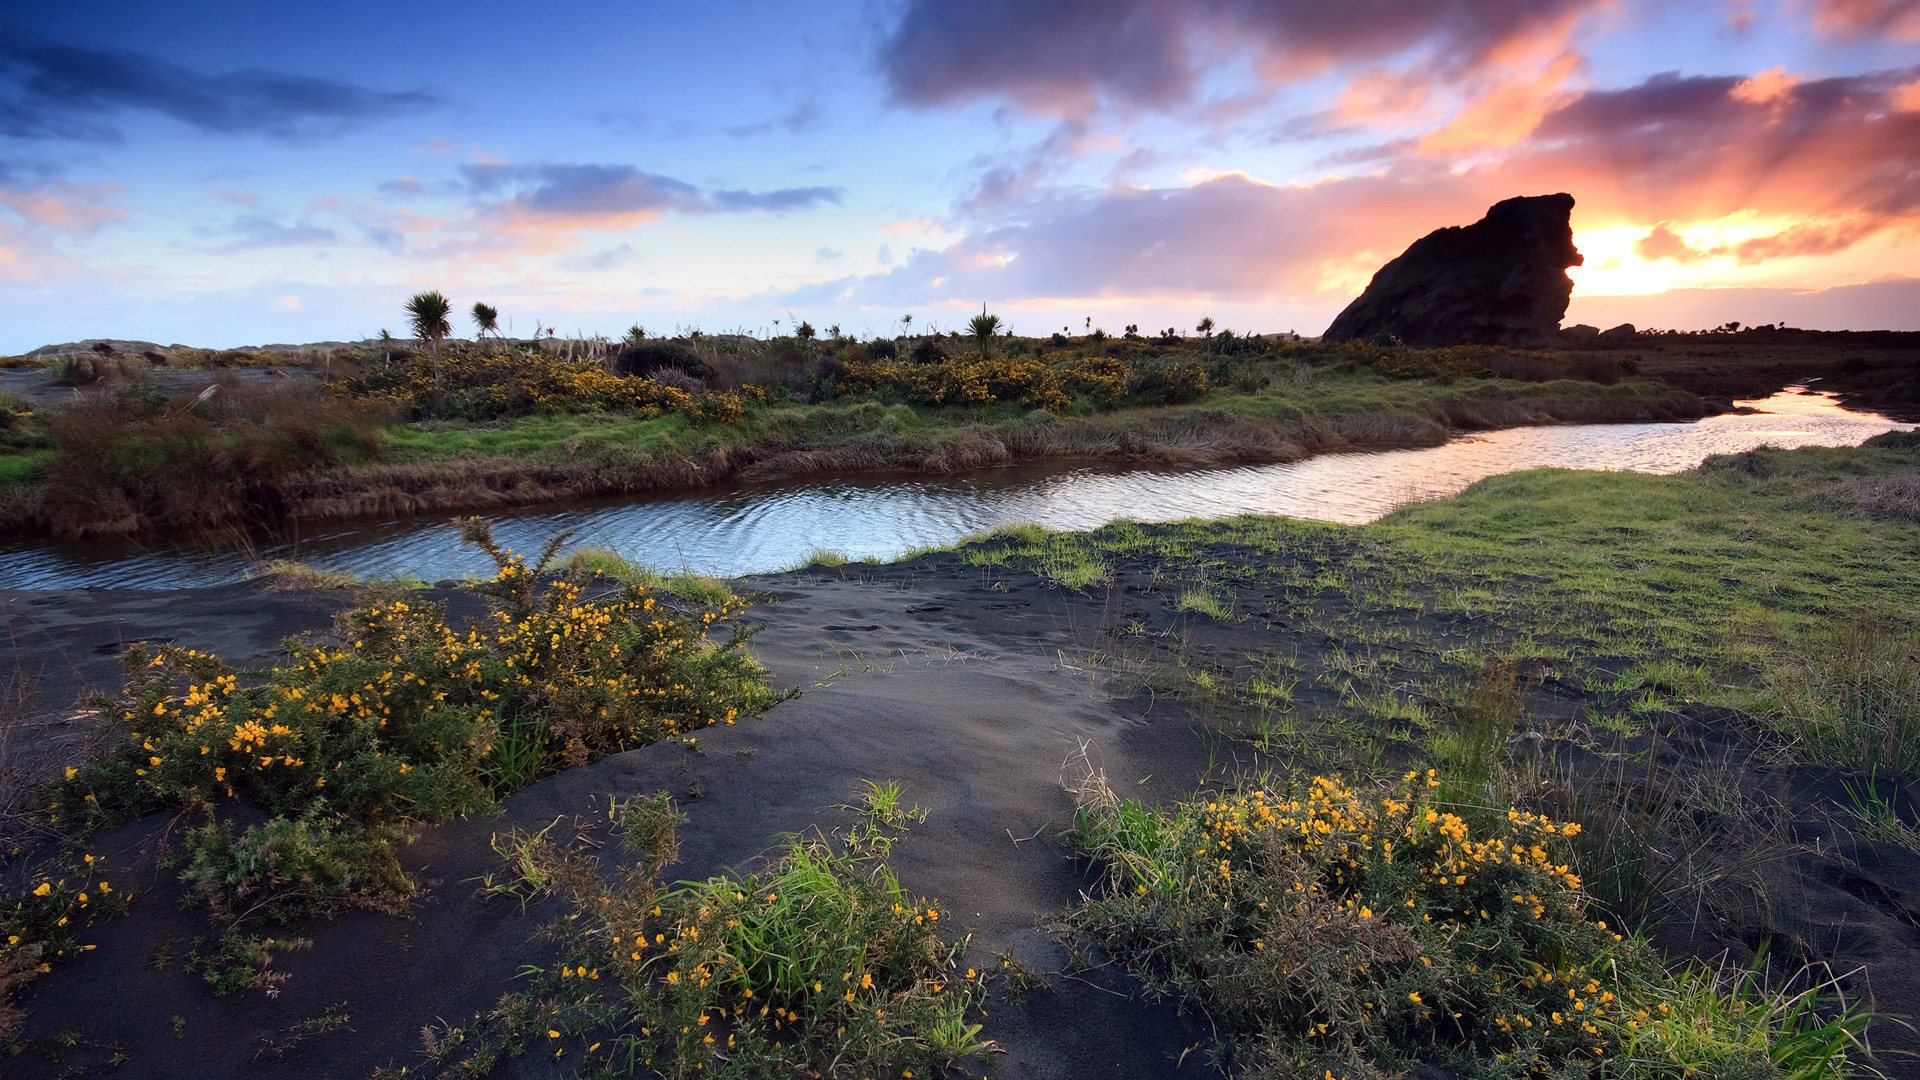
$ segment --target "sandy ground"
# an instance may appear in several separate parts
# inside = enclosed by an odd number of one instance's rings
[[[35,1051],[8,1064],[7,1076],[48,1075],[128,1049],[130,1076],[365,1076],[377,1064],[414,1062],[420,1028],[437,1018],[468,1018],[512,988],[519,965],[548,958],[534,930],[561,909],[552,903],[524,916],[509,902],[478,900],[470,880],[498,863],[488,838],[507,827],[604,820],[607,797],[673,790],[690,819],[673,877],[698,878],[751,863],[788,833],[846,825],[862,780],[897,780],[929,816],[894,847],[892,862],[908,888],[944,901],[973,935],[971,962],[984,965],[1008,948],[1036,971],[1059,972],[1066,958],[1035,921],[1068,905],[1085,883],[1061,836],[1072,815],[1061,764],[1085,744],[1120,786],[1152,797],[1184,796],[1221,757],[1219,740],[1188,722],[1177,708],[1112,701],[1058,651],[1068,645],[1037,582],[994,594],[1014,632],[989,639],[956,625],[945,589],[794,577],[774,580],[753,650],[782,686],[803,691],[762,717],[699,733],[699,750],[661,743],[546,780],[509,799],[502,814],[428,830],[406,855],[428,885],[409,920],[361,913],[299,930],[316,944],[279,964],[292,976],[280,994],[216,998],[176,961],[156,971],[157,950],[183,951],[194,925],[179,914],[180,887],[153,861],[175,822],[153,817],[92,844],[117,883],[144,892],[127,917],[101,926],[96,951],[40,980],[25,1001]],[[6,612],[30,611],[27,658],[47,671],[66,665],[80,677],[42,682],[46,691],[110,679],[110,644],[163,637],[262,662],[287,632],[324,626],[329,603],[242,587],[153,596],[12,595]],[[1176,1061],[1207,1034],[1202,1020],[1132,998],[1126,977],[1099,971],[1052,982],[1019,1007],[991,1000],[986,1033],[1008,1050],[991,1071],[1001,1078],[1202,1076],[1212,1071],[1198,1052]],[[348,1029],[311,1038],[283,1060],[260,1050],[266,1041],[335,1005],[350,1017]],[[502,1073],[542,1075],[539,1058]],[[75,1047],[59,1047],[61,1032],[79,1034]]]
[[[991,995],[983,1033],[1007,1050],[989,1069],[994,1078],[1218,1076],[1199,1048],[1209,1035],[1205,1017],[1141,999],[1132,980],[1108,967],[1069,976],[1065,951],[1037,924],[1068,906],[1089,882],[1062,835],[1073,812],[1062,765],[1083,746],[1122,792],[1168,801],[1255,759],[1248,745],[1202,723],[1166,697],[1114,696],[1079,659],[1121,624],[1143,627],[1138,641],[1175,641],[1196,663],[1282,649],[1313,665],[1338,645],[1282,587],[1254,583],[1240,593],[1243,618],[1214,622],[1174,610],[1182,584],[1163,564],[1116,558],[1111,588],[1070,594],[1021,571],[986,571],[938,554],[888,567],[820,568],[740,583],[767,595],[748,615],[765,626],[750,646],[780,687],[801,691],[762,716],[698,733],[697,748],[663,743],[563,773],[509,798],[501,812],[426,830],[403,856],[425,885],[409,919],[362,912],[294,928],[314,944],[275,963],[291,976],[278,993],[216,998],[177,958],[208,925],[202,914],[182,912],[176,872],[159,864],[180,822],[156,815],[91,843],[117,887],[141,892],[129,915],[90,931],[98,949],[42,978],[25,993],[27,1052],[3,1064],[7,1078],[101,1074],[117,1052],[130,1055],[119,1075],[185,1077],[365,1077],[378,1064],[418,1064],[419,1030],[439,1018],[462,1023],[516,987],[519,967],[555,958],[537,928],[565,911],[557,900],[523,913],[511,902],[478,898],[473,879],[500,864],[488,840],[511,826],[593,838],[611,797],[672,791],[689,817],[671,878],[699,878],[752,864],[792,832],[845,827],[863,780],[896,781],[929,816],[894,846],[892,862],[909,889],[939,899],[973,937],[968,962],[984,965],[1008,949],[1047,983],[1022,1005]],[[1804,846],[1763,872],[1773,919],[1818,951],[1887,1014],[1913,1016],[1920,1001],[1920,855],[1838,834],[1817,809],[1844,798],[1834,777],[1787,766],[1745,741],[1753,720],[1707,709],[1653,718],[1655,752],[1684,761],[1732,763],[1743,785],[1782,801]],[[243,667],[270,664],[286,634],[323,629],[346,593],[280,594],[254,584],[177,592],[0,593],[13,665],[34,677],[40,714],[60,719],[80,689],[115,685],[118,650],[132,640],[166,640],[221,652]],[[1750,957],[1751,927],[1671,925],[1657,939],[1675,955]],[[1577,686],[1548,679],[1527,703],[1529,717],[1578,716],[1593,703]],[[1421,649],[1456,646],[1481,629],[1431,618],[1409,628]],[[348,1024],[280,1051],[295,1026],[335,1008]],[[552,1062],[538,1056],[508,1063],[496,1076],[549,1076]],[[1886,1026],[1881,1046],[1913,1050],[1913,1032]],[[1351,556],[1337,545],[1299,558],[1342,563]],[[472,594],[442,593],[468,614],[479,609]],[[1916,1060],[1889,1059],[1889,1076]],[[1301,708],[1317,707],[1303,685]]]

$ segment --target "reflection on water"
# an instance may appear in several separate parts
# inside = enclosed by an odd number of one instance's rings
[[[884,559],[1006,524],[1030,522],[1057,529],[1087,529],[1122,517],[1146,522],[1263,513],[1350,523],[1370,521],[1406,501],[1449,495],[1488,475],[1539,467],[1677,472],[1711,455],[1771,446],[1851,445],[1904,424],[1840,409],[1830,395],[1791,390],[1748,404],[1762,411],[1683,423],[1549,426],[1465,436],[1435,448],[1326,455],[1288,464],[1209,470],[1165,471],[1093,467],[1008,469],[956,478],[859,478],[710,490],[667,497],[530,509],[497,518],[496,537],[523,552],[536,551],[555,531],[574,529],[579,544],[606,547],[656,568],[733,576],[793,566],[815,551],[834,551],[853,558]],[[17,588],[178,587],[239,580],[259,559],[286,557],[329,568],[373,574],[402,573],[432,580],[491,570],[484,557],[458,544],[456,531],[446,522],[406,521],[289,536],[250,554],[101,543],[0,548],[0,586]]]

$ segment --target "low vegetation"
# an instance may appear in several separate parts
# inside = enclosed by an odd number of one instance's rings
[[[1793,995],[1721,990],[1703,968],[1668,974],[1648,947],[1592,915],[1568,847],[1581,828],[1527,812],[1466,808],[1438,799],[1441,779],[1431,770],[1363,791],[1324,775],[1300,785],[1248,784],[1159,811],[1117,797],[1097,772],[1083,779],[1074,841],[1106,874],[1101,893],[1069,913],[1066,927],[1098,939],[1149,987],[1203,1008],[1223,1029],[1236,1075],[1279,1078],[1321,1074],[1371,1080],[1434,1064],[1467,1078],[1615,1076],[1842,1076],[1867,1018],[1856,1010],[1822,1018]]]
[[[209,390],[165,389],[173,364],[145,369],[95,357],[77,403],[0,404],[0,530],[84,537],[249,528],[286,521],[453,511],[815,473],[888,469],[945,472],[1047,458],[1092,457],[1189,465],[1284,460],[1331,447],[1434,444],[1453,430],[1561,420],[1679,419],[1702,411],[1693,395],[1632,376],[1632,363],[1609,355],[1563,355],[1480,348],[1411,350],[1354,343],[1332,346],[1221,335],[1205,340],[952,338],[852,339],[708,337],[655,340],[642,334],[625,342],[453,342],[425,336],[419,346],[327,350],[264,379],[257,370],[218,373]],[[436,301],[433,326],[446,325]]]
[[[899,786],[871,784],[861,825],[850,838],[792,838],[753,873],[660,887],[657,874],[676,856],[675,828],[686,820],[665,794],[612,803],[609,812],[634,862],[606,884],[592,854],[562,848],[544,833],[495,843],[507,860],[503,877],[484,888],[521,899],[564,894],[575,912],[555,924],[563,955],[552,967],[529,973],[540,981],[469,1024],[428,1029],[425,1056],[446,1075],[483,1074],[502,1058],[535,1053],[578,1057],[598,1075],[738,1078],[940,1076],[949,1066],[993,1052],[969,1014],[980,999],[985,977],[960,965],[966,942],[950,943],[940,933],[947,911],[904,889],[885,861],[890,841],[912,816],[898,806]]]
[[[127,731],[119,753],[70,768],[49,799],[48,816],[55,828],[74,836],[162,807],[181,807],[206,819],[186,833],[183,875],[228,939],[254,941],[244,978],[227,962],[207,961],[208,977],[221,989],[267,984],[265,945],[247,936],[257,926],[354,907],[403,912],[414,889],[397,856],[416,828],[491,806],[496,799],[553,772],[759,711],[776,698],[743,648],[749,632],[732,620],[740,602],[722,588],[691,603],[634,580],[620,583],[588,573],[543,580],[559,541],[532,563],[495,545],[483,523],[469,522],[465,537],[492,555],[498,574],[480,588],[495,601],[491,619],[464,632],[449,624],[444,607],[400,591],[374,595],[338,618],[339,647],[295,644],[292,663],[246,679],[219,658],[187,649],[137,646],[127,655],[133,678],[109,712]],[[268,820],[237,831],[226,814],[240,800],[266,810]]]

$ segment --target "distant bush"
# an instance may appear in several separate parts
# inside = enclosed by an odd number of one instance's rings
[[[1134,366],[1130,388],[1133,393],[1150,402],[1176,404],[1194,401],[1208,393],[1210,389],[1204,368],[1197,362],[1160,360]]]
[[[1061,375],[1043,362],[1028,358],[998,357],[905,365],[891,362],[849,363],[837,385],[842,394],[895,390],[910,400],[924,405],[1019,403],[1027,407],[1062,413],[1069,403]]]
[[[864,349],[868,358],[879,360],[892,359],[898,356],[899,350],[897,343],[887,338],[877,337],[865,344]]]
[[[610,373],[596,361],[567,359],[542,352],[479,355],[409,356],[384,365],[370,366],[334,385],[350,397],[390,400],[402,408],[410,419],[449,418],[484,421],[532,414],[597,411],[651,415],[689,408],[694,397],[685,390],[646,378],[632,378]]]
[[[934,338],[923,338],[910,351],[909,356],[914,363],[921,364],[933,364],[945,362],[949,355]]]
[[[368,461],[380,456],[380,429],[398,418],[382,405],[332,399],[309,387],[220,382],[205,395],[170,399],[141,384],[130,384],[114,395],[94,395],[75,408],[37,418],[56,454],[46,468],[45,508],[52,528],[62,535],[129,535],[153,529],[196,530],[281,517],[287,484],[298,476],[327,466]]]
[[[707,380],[713,376],[713,370],[692,348],[673,341],[645,341],[622,348],[614,357],[611,367],[615,374],[626,376],[645,376],[668,369],[676,370],[694,379]]]

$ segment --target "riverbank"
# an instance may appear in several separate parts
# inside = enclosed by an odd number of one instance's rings
[[[859,344],[820,346],[789,361],[667,350],[688,367],[665,382],[608,374],[598,361],[567,361],[544,355],[450,357],[448,375],[421,356],[405,374],[373,360],[328,359],[329,383],[302,378],[224,382],[205,400],[140,389],[137,372],[117,391],[108,383],[78,396],[78,404],[16,408],[0,448],[0,535],[143,536],[454,513],[783,479],[880,473],[944,475],[1007,465],[1083,461],[1181,467],[1281,462],[1336,450],[1436,445],[1457,432],[1535,424],[1689,419],[1715,411],[1693,394],[1649,379],[1622,378],[1621,359],[1467,351],[1231,343],[1235,353],[1202,354],[1197,344],[1116,343],[1095,348],[1028,342],[1023,356],[980,360],[933,350],[924,363],[875,359]],[[675,381],[701,386],[694,364],[716,385],[692,394]]]
[[[154,858],[189,821],[167,812],[92,838],[90,875],[139,892],[128,913],[86,930],[87,951],[33,982],[10,1076],[99,1068],[115,1056],[168,1076],[361,1075],[387,1064],[434,1076],[483,1044],[503,1058],[497,1075],[545,1075],[613,1047],[560,997],[515,1055],[499,1035],[501,995],[578,984],[516,980],[522,964],[572,972],[575,956],[538,928],[572,909],[564,895],[537,896],[526,906],[482,895],[475,881],[502,868],[494,840],[540,829],[580,858],[623,861],[605,827],[610,799],[671,792],[685,816],[673,878],[749,872],[782,835],[815,828],[843,836],[862,826],[863,781],[900,783],[904,804],[927,812],[894,832],[887,861],[911,891],[938,906],[949,941],[972,933],[959,964],[992,976],[976,1022],[1006,1053],[985,1064],[994,1076],[1155,1076],[1212,1075],[1204,1014],[1142,997],[1125,949],[1042,932],[1100,879],[1069,838],[1081,750],[1114,790],[1158,808],[1262,774],[1280,785],[1324,773],[1366,785],[1432,766],[1448,806],[1517,807],[1586,826],[1557,849],[1583,879],[1597,918],[1647,932],[1666,956],[1759,965],[1771,986],[1809,986],[1805,963],[1829,963],[1845,995],[1895,1019],[1920,1014],[1920,958],[1909,897],[1920,893],[1912,746],[1920,442],[1895,434],[1864,448],[1750,452],[1672,477],[1545,471],[1506,476],[1359,528],[1262,518],[1064,533],[1018,530],[888,565],[821,566],[737,583],[763,630],[749,645],[777,687],[801,691],[756,717],[565,770],[505,799],[500,812],[423,828],[401,859],[422,885],[403,918],[364,910],[287,925],[311,946],[273,959],[278,990],[218,997],[179,960],[207,919],[178,905],[188,888]],[[19,656],[46,691],[40,712],[60,713],[73,686],[104,684],[119,646],[140,638],[222,649],[256,672],[288,630],[324,627],[346,592],[274,592],[264,583],[174,594],[12,593],[4,597]],[[1911,1032],[1884,1022],[1871,1035],[1883,1055],[1916,1049]],[[445,1044],[453,1026],[468,1042],[423,1059],[422,1028]],[[1719,1035],[1739,1027],[1731,1012],[1698,1029]]]

